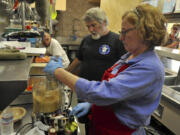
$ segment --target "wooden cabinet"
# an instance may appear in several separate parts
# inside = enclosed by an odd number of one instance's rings
[[[88,0],[88,2],[96,3],[100,3],[100,0]]]

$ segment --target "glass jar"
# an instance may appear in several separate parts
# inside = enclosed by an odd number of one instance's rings
[[[47,76],[47,79],[42,80],[34,85],[33,90],[33,112],[36,113],[51,113],[59,109],[60,109],[62,101],[60,88],[59,85],[58,81],[54,78],[49,76]]]

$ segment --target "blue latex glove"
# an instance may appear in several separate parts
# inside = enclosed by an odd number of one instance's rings
[[[51,56],[51,60],[59,61],[63,61],[62,60],[60,56]]]
[[[54,56],[52,57],[51,58],[51,59],[44,69],[43,68],[43,72],[46,72],[52,75],[54,75],[54,73],[55,69],[64,67],[62,65],[62,61],[61,57],[58,57],[58,58]]]
[[[70,115],[74,115],[78,117],[78,118],[83,116],[87,114],[89,111],[91,107],[91,104],[87,102],[83,102],[85,103],[79,103],[74,107],[70,113]]]

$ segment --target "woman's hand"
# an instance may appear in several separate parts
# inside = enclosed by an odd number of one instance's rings
[[[83,102],[85,103],[78,103],[73,109],[70,114],[70,115],[74,115],[78,117],[78,118],[87,114],[89,111],[91,107],[91,104],[87,102]]]
[[[48,73],[52,75],[54,75],[54,71],[58,68],[62,68],[63,66],[62,65],[62,61],[61,57],[57,57],[53,56],[52,58],[51,56],[51,59],[44,69],[43,70],[43,71]]]

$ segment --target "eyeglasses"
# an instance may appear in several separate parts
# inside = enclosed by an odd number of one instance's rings
[[[123,31],[119,31],[120,35],[124,36],[125,37],[127,33],[131,31],[136,29],[136,27],[132,27],[134,28],[130,28],[128,29]]]

